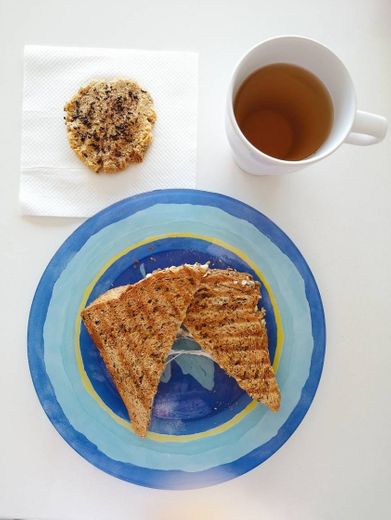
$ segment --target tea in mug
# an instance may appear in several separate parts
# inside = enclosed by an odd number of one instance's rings
[[[258,69],[247,78],[240,87],[234,101],[234,114],[240,129],[249,142],[261,151],[270,156],[283,160],[296,161],[304,159],[316,152],[327,138],[331,130],[333,122],[333,105],[331,97],[326,87],[315,75],[303,68],[295,65],[283,63],[276,63]]]

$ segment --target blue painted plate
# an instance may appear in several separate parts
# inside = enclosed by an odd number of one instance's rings
[[[259,465],[279,449],[299,425],[312,402],[322,371],[325,347],[325,323],[321,299],[313,276],[303,257],[288,237],[264,215],[237,200],[213,193],[190,190],[162,190],[131,197],[109,207],[88,220],[68,238],[51,260],[40,281],[31,308],[28,330],[28,355],[31,374],[40,401],[51,422],[62,436],[80,455],[105,472],[132,483],[162,489],[183,489],[207,486],[234,478]],[[146,439],[140,439],[133,433],[125,408],[97,351],[80,320],[80,310],[103,292],[114,286],[136,282],[154,269],[185,263],[209,261],[212,267],[229,267],[248,272],[262,282],[262,305],[266,310],[270,353],[282,394],[281,410],[275,413],[251,400],[236,383],[208,358],[184,354],[167,364],[155,400],[150,432]],[[178,339],[174,348],[185,350],[191,347],[186,339]]]

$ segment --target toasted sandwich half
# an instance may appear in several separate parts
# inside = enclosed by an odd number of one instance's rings
[[[145,436],[149,427],[153,402],[168,353],[185,318],[187,310],[201,282],[207,267],[196,264],[170,268],[154,272],[136,284],[115,288],[102,295],[82,311],[82,318],[88,331],[97,347],[120,395],[127,409],[135,433],[140,436]]]
[[[258,309],[258,302],[260,298],[260,292],[259,283],[255,282],[250,275],[232,270],[210,269],[203,278],[200,286],[187,312],[184,325],[202,349],[212,356],[214,360],[226,373],[234,378],[240,387],[244,390],[254,399],[264,404],[273,411],[277,411],[280,406],[280,391],[270,362],[267,332],[263,312]]]

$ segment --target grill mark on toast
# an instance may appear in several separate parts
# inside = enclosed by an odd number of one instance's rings
[[[235,378],[238,384],[252,397],[262,402],[274,410],[278,410],[280,399],[280,392],[271,366],[267,343],[267,333],[262,311],[259,311],[257,306],[260,299],[260,285],[253,282],[250,276],[232,271],[210,270],[203,279],[201,286],[188,310],[184,325],[203,349],[210,353],[215,361],[230,375]]]
[[[122,382],[124,378],[129,378],[129,375],[135,379],[136,375],[130,366],[126,362],[125,354],[122,348],[115,349],[107,347],[103,347],[108,355],[103,358],[115,385],[121,396],[123,395]],[[117,304],[111,306],[111,311],[114,315],[114,320],[110,319],[104,310],[104,308],[100,318],[100,337],[104,336],[107,344],[110,338],[105,332],[105,328],[111,331],[113,324],[120,318]],[[128,383],[137,395],[140,394],[133,383],[129,380]],[[146,401],[145,394],[141,394],[142,401]],[[125,376],[121,375],[125,372]]]
[[[117,299],[111,301],[109,296],[103,299],[103,303],[96,306],[92,304],[82,314],[88,324],[87,329],[93,338],[98,335],[100,336],[94,340],[98,348],[129,413],[136,433],[141,436],[145,435],[148,428],[153,401],[165,364],[165,360],[196,290],[200,283],[203,273],[199,268],[195,269],[187,266],[182,266],[172,271],[158,271],[150,277],[143,280],[123,291],[119,291],[120,295]],[[100,318],[94,322],[94,313]],[[153,295],[150,299],[147,294]]]

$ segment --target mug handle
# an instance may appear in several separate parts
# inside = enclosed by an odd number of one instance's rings
[[[358,110],[356,114],[354,122],[351,131],[346,138],[344,142],[351,144],[362,145],[368,145],[375,144],[383,140],[387,131],[387,120],[385,117],[375,114]]]

